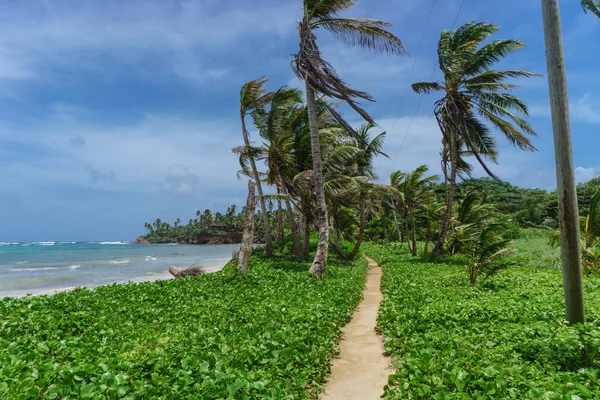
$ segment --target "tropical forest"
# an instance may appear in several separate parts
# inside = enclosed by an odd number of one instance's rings
[[[556,190],[521,188],[498,177],[500,150],[505,145],[526,153],[535,153],[537,132],[530,123],[530,107],[519,95],[519,84],[548,78],[526,70],[505,69],[506,62],[526,49],[522,41],[502,38],[500,25],[476,20],[438,33],[438,80],[411,82],[407,90],[436,99],[428,113],[437,121],[437,140],[429,145],[439,151],[439,163],[378,175],[374,162],[395,157],[384,150],[388,135],[362,104],[376,99],[346,82],[318,47],[322,36],[332,34],[340,46],[354,46],[364,50],[396,57],[411,57],[400,38],[390,32],[391,23],[355,14],[355,0],[297,0],[299,46],[291,57],[291,69],[304,86],[296,87],[261,76],[239,85],[239,145],[231,150],[239,164],[238,178],[247,196],[245,204],[214,212],[208,209],[169,223],[158,220],[144,224],[149,243],[191,243],[204,234],[238,233],[240,246],[223,270],[190,277],[77,289],[48,296],[0,299],[0,399],[478,399],[600,399],[600,177],[572,185],[573,201],[566,194],[570,187],[561,182]],[[600,20],[600,4],[584,0],[580,18]],[[559,174],[572,172],[572,164],[557,166]],[[575,220],[565,217],[572,203]]]

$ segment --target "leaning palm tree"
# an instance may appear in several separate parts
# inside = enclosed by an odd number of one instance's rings
[[[291,125],[302,103],[302,94],[300,90],[284,86],[275,92],[270,100],[268,110],[258,109],[253,112],[253,118],[260,135],[264,141],[262,147],[256,149],[259,159],[264,159],[268,168],[266,176],[268,183],[277,187],[280,194],[278,201],[285,199],[295,256],[300,257],[300,241],[289,197],[287,197],[289,185],[286,186],[285,176],[289,174],[290,169],[294,170],[294,133]]]
[[[443,137],[442,163],[446,188],[446,212],[441,224],[439,237],[431,255],[435,259],[440,255],[447,236],[450,222],[457,175],[459,171],[459,163],[466,156],[474,156],[477,161],[490,176],[498,179],[489,169],[487,161],[497,163],[496,140],[487,124],[501,132],[514,145],[523,150],[536,151],[527,135],[535,136],[535,132],[528,123],[517,114],[528,116],[528,109],[522,100],[507,92],[518,87],[505,81],[509,78],[533,77],[538,75],[530,72],[519,70],[494,70],[492,66],[513,52],[524,47],[521,42],[514,40],[498,40],[482,45],[489,36],[498,31],[498,27],[492,24],[471,22],[466,24],[455,31],[444,31],[441,35],[438,45],[439,66],[444,75],[444,82],[420,82],[412,85],[413,90],[418,93],[443,92],[443,97],[435,103],[434,113]]]
[[[303,17],[299,24],[300,48],[294,59],[293,68],[298,78],[305,82],[309,119],[315,188],[317,203],[317,212],[319,231],[319,239],[316,254],[310,271],[320,277],[324,275],[328,256],[329,230],[321,160],[319,133],[317,123],[315,94],[320,94],[342,100],[354,109],[368,122],[374,122],[370,115],[358,105],[357,99],[374,100],[368,93],[351,89],[337,74],[333,67],[322,57],[316,41],[315,31],[320,28],[324,28],[346,43],[383,52],[401,54],[405,51],[400,40],[386,29],[391,24],[381,21],[363,18],[343,18],[339,15],[355,5],[355,0],[303,0]],[[333,108],[332,113],[341,124],[351,131],[352,129]]]
[[[262,107],[269,102],[273,94],[265,92],[264,85],[267,81],[267,77],[263,77],[250,81],[243,85],[240,94],[240,116],[242,127],[242,134],[245,147],[249,149],[250,145],[249,133],[246,128],[245,121],[245,117],[251,112]],[[272,237],[270,227],[269,215],[267,211],[260,178],[254,158],[251,154],[249,160],[251,168],[251,172],[257,188],[262,213],[265,238],[265,246],[264,253],[266,257],[272,257]]]

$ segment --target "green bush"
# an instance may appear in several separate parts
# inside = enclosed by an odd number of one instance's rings
[[[483,285],[472,287],[465,280],[465,264],[455,259],[447,259],[445,263],[432,263],[413,258],[402,252],[378,245],[369,245],[365,251],[381,264],[384,272],[382,284],[385,299],[380,309],[378,326],[386,338],[385,348],[394,356],[397,372],[389,377],[390,386],[385,392],[388,399],[600,399],[600,335],[598,313],[600,309],[600,278],[592,277],[585,281],[588,324],[584,326],[570,326],[565,323],[561,274],[559,270],[534,268],[529,266],[513,266]]]
[[[329,369],[329,362],[340,334],[340,326],[348,321],[361,298],[366,266],[363,259],[347,265],[333,259],[324,280],[318,280],[307,272],[309,265],[278,259],[268,261],[253,257],[251,268],[245,277],[240,277],[231,269],[198,277],[147,283],[105,286],[92,290],[78,289],[72,292],[48,296],[0,300],[0,399],[60,398],[131,399],[295,399],[315,395]]]

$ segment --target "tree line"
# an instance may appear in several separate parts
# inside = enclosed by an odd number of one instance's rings
[[[267,78],[263,77],[246,83],[241,90],[240,105],[243,145],[233,150],[239,155],[242,175],[248,175],[255,183],[265,231],[265,256],[272,256],[272,240],[265,205],[264,184],[275,187],[279,216],[283,219],[283,202],[290,234],[293,254],[298,258],[308,258],[311,231],[318,231],[318,243],[310,271],[319,276],[324,275],[330,246],[341,256],[349,258],[357,255],[368,225],[373,225],[373,216],[391,210],[394,218],[394,231],[408,239],[412,252],[416,251],[421,214],[416,211],[428,204],[429,216],[425,235],[427,243],[433,244],[429,256],[436,260],[447,248],[454,214],[457,181],[471,177],[473,170],[472,160],[480,165],[491,178],[498,179],[490,167],[497,162],[498,154],[495,132],[499,132],[514,146],[527,151],[536,151],[531,141],[535,132],[526,120],[528,113],[527,105],[511,92],[518,87],[511,81],[517,78],[532,78],[538,75],[528,71],[495,69],[497,63],[525,46],[517,40],[487,40],[499,30],[495,24],[470,22],[453,31],[443,31],[438,44],[439,66],[444,78],[438,82],[416,82],[411,87],[417,93],[440,93],[433,112],[439,126],[443,193],[443,204],[433,204],[440,196],[428,195],[421,190],[436,181],[438,177],[426,177],[427,167],[423,166],[410,173],[397,172],[388,185],[377,184],[373,163],[376,157],[389,157],[382,151],[386,133],[380,131],[371,115],[359,104],[360,100],[373,101],[370,94],[350,87],[338,76],[333,66],[322,57],[317,42],[317,33],[325,29],[347,44],[399,56],[407,54],[400,39],[389,31],[387,22],[364,18],[345,18],[340,15],[353,6],[355,1],[335,0],[320,2],[304,0],[304,16],[299,22],[300,47],[292,62],[294,73],[305,83],[304,92],[284,86],[271,93],[265,89]],[[350,125],[340,111],[342,105],[348,106],[365,120],[365,124],[357,128]],[[261,143],[251,141],[246,120],[250,116]],[[340,244],[340,238],[351,239],[353,246],[345,251]],[[263,161],[267,171],[259,171],[257,161]],[[398,213],[402,214],[403,221],[398,221]]]
[[[304,84],[304,90],[283,86],[273,91],[267,90],[268,78],[262,77],[248,82],[241,87],[239,112],[243,144],[232,150],[238,155],[241,168],[239,175],[250,177],[247,208],[237,217],[244,221],[245,238],[239,259],[247,264],[255,229],[262,236],[265,257],[273,256],[273,242],[290,242],[285,248],[298,259],[310,259],[311,232],[317,232],[318,240],[310,271],[321,278],[325,274],[330,247],[343,258],[355,258],[365,237],[375,240],[379,236],[406,243],[412,254],[417,254],[418,242],[423,242],[422,255],[435,259],[446,253],[462,252],[469,255],[472,267],[487,265],[486,270],[492,272],[508,249],[507,233],[515,226],[556,226],[556,199],[542,190],[520,189],[501,181],[492,169],[498,160],[497,135],[502,136],[512,145],[524,151],[536,151],[531,139],[537,135],[527,120],[529,107],[514,94],[517,78],[537,78],[537,74],[523,70],[497,68],[499,63],[524,47],[523,43],[510,39],[492,39],[500,28],[492,23],[470,22],[454,30],[442,32],[438,44],[438,59],[442,80],[434,82],[417,82],[410,85],[416,94],[439,94],[432,111],[439,127],[441,177],[428,175],[428,166],[422,166],[413,171],[397,171],[390,176],[388,184],[379,184],[374,169],[375,157],[389,157],[383,151],[386,135],[359,102],[375,100],[370,94],[348,86],[321,53],[318,44],[318,36],[324,29],[346,44],[398,56],[407,55],[400,39],[390,32],[388,22],[365,18],[347,18],[342,15],[356,4],[353,0],[303,0],[303,14],[298,23],[299,48],[292,61],[292,70]],[[365,122],[361,127],[351,126],[340,111],[345,108],[357,113]],[[491,179],[473,180],[474,163],[480,166]],[[585,10],[597,13],[597,2],[583,0]],[[266,194],[265,186],[272,187],[275,194]],[[267,203],[276,204],[276,210],[268,210]],[[255,216],[254,199],[260,212]]]

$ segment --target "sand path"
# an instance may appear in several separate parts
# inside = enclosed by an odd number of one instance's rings
[[[343,335],[340,345],[340,355],[333,360],[331,376],[324,387],[324,391],[320,398],[324,400],[372,400],[379,399],[383,393],[383,387],[388,383],[388,376],[394,371],[391,367],[389,358],[384,355],[383,338],[375,332],[375,328],[379,305],[383,298],[380,288],[381,269],[375,261],[367,257],[369,268],[366,283],[363,293],[364,297],[354,314],[352,319],[343,329]]]

